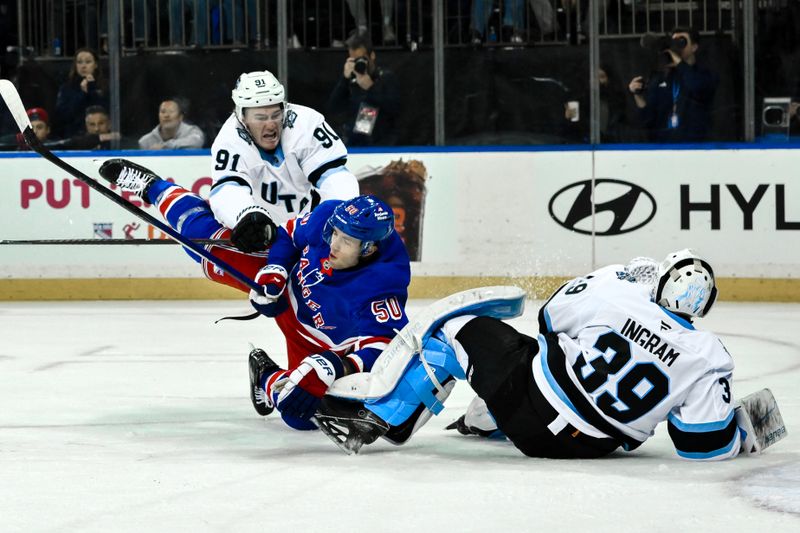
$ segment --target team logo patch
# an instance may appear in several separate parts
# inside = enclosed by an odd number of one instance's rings
[[[322,272],[328,276],[332,275],[332,269],[329,258],[325,258],[321,260]]]
[[[379,221],[384,221],[388,219],[390,215],[387,211],[380,207],[378,207],[374,213],[375,219]]]
[[[112,239],[112,233],[113,223],[94,223],[93,225],[94,235],[96,238],[103,239]]]
[[[239,127],[237,127],[237,132],[240,138],[244,141],[249,145],[252,145],[252,138],[248,131],[246,129]]]
[[[289,128],[293,128],[295,122],[297,118],[297,114],[293,110],[289,110],[286,114],[285,116],[284,123],[284,127]]]

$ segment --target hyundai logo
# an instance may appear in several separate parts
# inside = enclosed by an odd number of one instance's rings
[[[638,185],[616,179],[601,178],[594,180],[595,216],[594,234],[599,236],[618,235],[633,231],[646,225],[655,215],[657,209],[654,197],[647,191]],[[560,225],[574,232],[592,235],[592,183],[590,179],[568,185],[554,194],[549,203],[548,208],[551,217]]]

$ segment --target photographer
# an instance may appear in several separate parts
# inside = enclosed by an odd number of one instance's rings
[[[330,96],[328,106],[330,113],[343,115],[345,122],[341,130],[346,144],[350,146],[391,145],[397,140],[394,126],[400,107],[400,98],[394,73],[376,66],[376,56],[370,39],[366,33],[354,33],[347,39],[348,57],[343,66],[343,75],[339,79]]]
[[[701,142],[707,140],[711,122],[710,111],[718,80],[716,74],[696,64],[699,36],[693,29],[676,28],[670,36],[643,38],[642,45],[658,52],[663,63],[647,82],[642,76],[635,77],[628,86],[640,111],[641,120],[648,131],[649,140],[655,142]]]

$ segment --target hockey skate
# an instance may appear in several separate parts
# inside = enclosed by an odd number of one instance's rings
[[[261,386],[261,382],[265,374],[270,374],[280,369],[279,366],[267,355],[265,351],[259,348],[254,348],[249,355],[249,370],[250,392],[251,400],[254,408],[259,415],[266,416],[270,414],[274,408],[267,400],[266,393]]]
[[[150,170],[129,160],[118,158],[106,160],[100,167],[99,172],[102,177],[111,183],[116,185],[125,191],[132,192],[144,200],[147,196],[147,190],[152,183],[159,178]]]
[[[377,416],[366,409],[361,402],[348,401],[325,395],[316,414],[315,419],[321,431],[335,443],[348,455],[357,454],[363,445],[372,443],[380,437],[385,435],[390,428],[388,424]]]

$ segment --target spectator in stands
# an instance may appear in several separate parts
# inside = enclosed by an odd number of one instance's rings
[[[255,0],[196,0],[169,0],[170,22],[170,37],[173,45],[206,46],[211,42],[218,44],[223,42],[245,44],[255,44],[257,40],[257,9]],[[191,29],[192,39],[185,38],[184,28]],[[211,24],[211,38],[209,41],[209,20]],[[245,32],[245,23],[247,23],[247,36]]]
[[[39,107],[27,109],[26,113],[31,123],[32,129],[38,140],[43,142],[48,140],[50,133],[49,116],[45,109]]]
[[[58,91],[55,118],[55,125],[62,137],[68,137],[78,134],[83,130],[86,111],[90,106],[108,106],[107,85],[102,73],[96,52],[88,48],[80,48],[75,54],[68,78]]]
[[[554,35],[558,29],[558,23],[554,15],[554,9],[551,0],[529,0],[530,5],[540,31],[540,36],[543,38]]]
[[[49,115],[46,110],[40,107],[26,109],[26,113],[30,120],[32,129],[38,140],[44,143],[49,140],[50,129],[49,120]],[[0,138],[0,145],[4,145],[2,149],[11,149],[12,143],[16,141],[17,150],[24,151],[30,149],[20,131],[10,135],[5,135]]]
[[[85,119],[85,131],[81,133],[65,139],[55,140],[51,138],[47,112],[42,108],[34,108],[27,110],[31,125],[38,139],[51,150],[84,150],[109,149],[112,140],[119,140],[121,137],[119,133],[110,131],[110,122],[108,114],[102,106],[91,106],[86,110]],[[21,134],[17,134],[18,150],[27,150],[28,148]]]
[[[649,140],[656,142],[701,142],[707,140],[711,124],[711,108],[718,81],[717,76],[708,69],[697,64],[696,54],[699,47],[699,35],[694,29],[678,28],[672,32],[669,46],[660,53],[669,60],[646,83],[642,75],[632,79],[628,87],[633,96],[640,115],[641,122],[648,131]]]
[[[383,44],[392,44],[396,43],[396,33],[394,29],[393,19],[394,9],[394,0],[380,0],[381,13],[382,19],[382,40]],[[355,21],[357,26],[356,30],[360,33],[369,33],[369,29],[366,11],[366,0],[347,0],[347,4],[350,12]]]
[[[394,125],[400,110],[400,96],[395,75],[390,71],[377,66],[375,51],[368,35],[354,31],[347,40],[348,57],[344,63],[342,75],[337,82],[330,96],[328,106],[331,113],[345,115],[346,119],[342,131],[345,143],[351,146],[376,145],[387,145],[394,144],[396,137]]]
[[[200,128],[184,121],[186,115],[188,111],[188,103],[184,98],[172,97],[161,102],[158,116],[159,124],[150,132],[141,137],[138,142],[140,148],[150,150],[173,149],[202,148],[206,137]]]
[[[626,97],[624,87],[611,68],[606,65],[602,65],[598,70],[598,78],[600,97],[600,138],[602,143],[618,143],[625,140],[627,124],[626,115]],[[571,124],[578,125],[580,116],[577,108],[565,103],[565,117]]]
[[[119,140],[121,137],[119,132],[111,132],[111,126],[109,114],[103,106],[95,105],[87,108],[85,114],[85,133],[59,141],[53,145],[48,145],[53,148],[87,150],[107,150],[111,148],[111,141]]]
[[[224,25],[224,40],[240,44],[255,44],[257,41],[257,27],[256,0],[224,0],[222,3],[222,17]],[[247,23],[247,36],[245,33],[245,23]]]
[[[208,0],[169,0],[170,38],[172,46],[194,45],[199,46],[205,46],[209,44],[208,34],[209,22],[209,9]],[[191,30],[192,39],[185,38],[184,27]],[[186,15],[190,15],[191,24],[187,23]]]
[[[524,26],[525,0],[503,0],[502,34],[498,34],[497,28],[487,27],[493,10],[494,0],[473,0],[471,12],[471,42],[476,45],[481,43],[484,39],[488,42],[495,42],[500,39],[513,43],[520,43],[524,41],[522,34]]]

